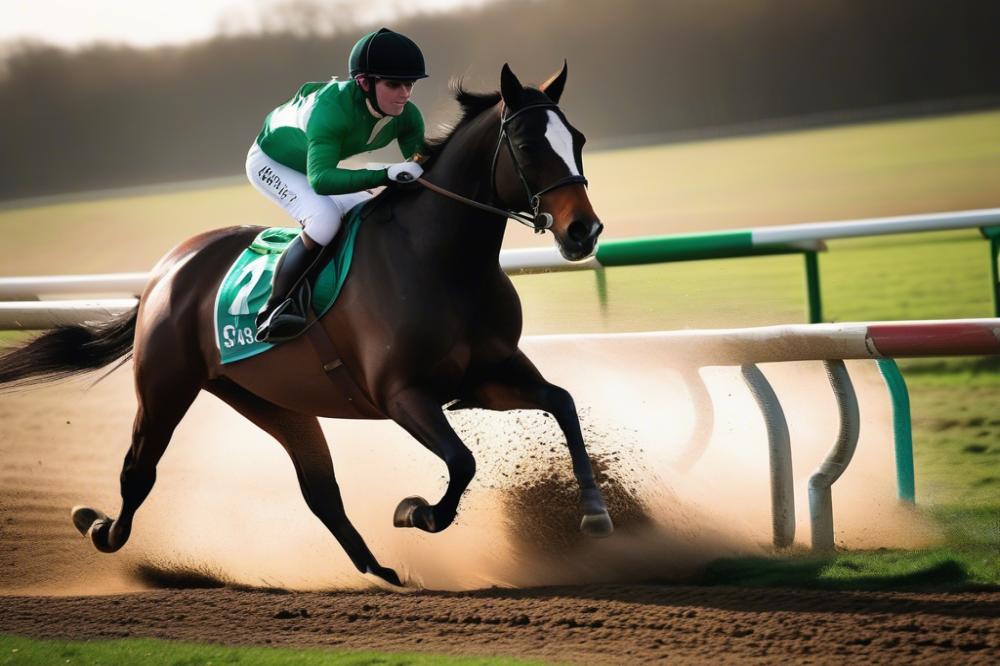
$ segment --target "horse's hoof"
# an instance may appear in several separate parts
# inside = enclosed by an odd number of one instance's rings
[[[584,515],[581,521],[580,530],[589,537],[600,538],[609,537],[614,532],[614,525],[607,511],[597,513]]]
[[[85,537],[89,536],[95,547],[101,552],[110,553],[117,551],[121,546],[113,547],[110,542],[110,531],[114,521],[101,511],[87,507],[73,507],[71,514],[75,526]]]
[[[368,566],[364,573],[366,578],[379,587],[395,591],[413,591],[404,585],[396,572],[390,568],[378,566]]]
[[[394,512],[393,523],[395,527],[415,527],[430,532],[435,532],[435,522],[432,509],[426,500],[418,496],[410,496],[401,501]]]
[[[71,511],[72,520],[77,530],[84,536],[88,536],[94,523],[100,520],[106,520],[109,518],[103,512],[89,507],[81,506],[74,506]]]
[[[110,534],[113,522],[111,518],[105,517],[94,522],[89,532],[93,544],[100,552],[107,553],[112,553],[117,551],[121,546],[123,542],[114,547],[111,543]]]

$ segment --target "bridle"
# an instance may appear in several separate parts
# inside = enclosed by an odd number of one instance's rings
[[[506,146],[515,170],[524,189],[531,211],[531,224],[535,229],[536,233],[542,233],[551,227],[553,222],[552,216],[547,213],[539,213],[541,202],[541,196],[549,192],[567,185],[576,184],[588,185],[588,180],[582,175],[571,175],[564,177],[533,193],[522,168],[516,156],[507,128],[510,123],[525,112],[536,109],[558,109],[558,104],[548,102],[528,105],[508,115],[506,105],[501,116],[500,134],[492,161],[490,177],[492,196],[495,201],[500,200],[496,190],[496,171],[502,144]]]
[[[551,228],[553,221],[551,214],[540,212],[541,196],[556,189],[573,184],[588,185],[588,180],[582,175],[568,175],[533,193],[523,169],[517,158],[507,129],[509,124],[519,116],[527,111],[537,109],[559,109],[557,104],[549,102],[528,105],[508,115],[506,105],[501,115],[500,132],[492,160],[490,177],[492,201],[501,201],[496,189],[496,172],[502,145],[506,145],[515,170],[524,189],[531,214],[497,207],[467,198],[435,185],[422,177],[416,180],[423,186],[440,194],[483,210],[514,219],[521,223],[534,229],[537,234]]]

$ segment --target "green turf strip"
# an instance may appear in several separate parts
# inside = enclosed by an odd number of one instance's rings
[[[977,549],[940,548],[918,551],[904,551],[892,550],[847,552],[829,556],[804,555],[767,558],[736,558],[715,561],[707,568],[700,582],[707,585],[724,585],[744,587],[788,587],[836,590],[899,590],[934,591],[1000,590],[1000,568],[996,551]]]
[[[15,665],[35,665],[54,666],[60,664],[96,665],[139,664],[146,666],[199,666],[237,664],[260,666],[270,666],[322,664],[326,666],[410,666],[437,665],[452,666],[534,664],[543,663],[501,658],[474,658],[434,655],[336,651],[315,649],[309,650],[274,648],[229,647],[213,645],[200,645],[148,639],[130,639],[90,642],[37,640],[16,636],[0,635],[0,666]]]
[[[829,555],[817,555],[801,552],[771,557],[732,558],[715,561],[706,568],[701,579],[702,584],[762,587],[797,587],[838,590],[895,590],[950,591],[1000,589],[1000,505],[970,509],[956,506],[936,507],[929,511],[945,529],[946,544],[940,547],[913,551],[891,550],[837,552]]]

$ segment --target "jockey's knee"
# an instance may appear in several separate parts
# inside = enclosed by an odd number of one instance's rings
[[[341,218],[339,210],[331,210],[320,215],[316,215],[310,218],[304,225],[304,231],[311,240],[322,246],[326,246],[332,241],[340,227],[341,223]]]
[[[327,197],[317,197],[309,215],[303,225],[308,237],[320,245],[325,246],[331,242],[341,227],[342,221],[349,211],[359,204],[372,197],[372,194],[366,191],[341,195],[335,195]]]

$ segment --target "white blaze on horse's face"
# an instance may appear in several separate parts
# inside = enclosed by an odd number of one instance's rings
[[[580,168],[576,161],[573,146],[573,136],[559,115],[552,111],[547,111],[548,121],[545,136],[553,150],[564,162],[572,175],[577,176],[581,174]]]

